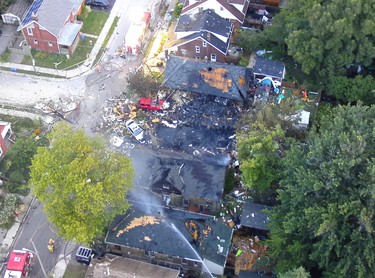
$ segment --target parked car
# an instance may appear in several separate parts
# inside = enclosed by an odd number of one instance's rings
[[[95,6],[104,8],[108,8],[107,7],[109,4],[108,0],[85,0],[85,5],[91,6]]]
[[[135,120],[129,119],[125,124],[128,130],[138,141],[142,141],[143,139],[143,131],[141,127],[135,122],[133,121]]]
[[[141,98],[139,102],[139,104],[140,108],[150,110],[159,110],[163,109],[163,106],[164,102],[165,101],[156,99],[148,98]]]

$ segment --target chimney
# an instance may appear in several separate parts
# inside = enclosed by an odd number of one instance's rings
[[[38,21],[38,15],[37,14],[33,12],[31,18],[32,16],[32,20]]]

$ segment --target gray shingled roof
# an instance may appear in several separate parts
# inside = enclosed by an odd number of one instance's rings
[[[209,32],[213,34],[217,34],[228,38],[231,32],[232,28],[232,24],[228,21],[218,16],[212,9],[208,9],[193,15],[186,14],[180,16],[176,27],[175,32],[194,32],[205,31]]]
[[[164,76],[164,81],[162,86],[177,89],[199,93],[207,94],[242,101],[246,98],[249,84],[252,73],[250,69],[243,67],[219,63],[199,61],[192,59],[185,58],[174,56],[170,56],[167,61]]]
[[[271,209],[270,207],[258,204],[252,203],[244,203],[243,206],[243,211],[241,217],[241,225],[247,227],[262,230],[267,231],[270,229],[266,226],[269,220],[269,216],[268,218],[267,214],[263,211]]]
[[[224,266],[228,255],[233,231],[230,227],[219,223],[209,216],[185,211],[180,211],[141,204],[133,204],[133,206],[126,215],[117,216],[110,226],[105,239],[105,243],[136,248],[147,251],[151,251],[165,255],[199,261],[207,259],[223,266]],[[197,243],[193,243],[193,238],[185,226],[185,222],[192,220],[197,226],[199,231],[199,237]],[[147,219],[161,219],[154,224],[148,223],[152,221],[144,221],[142,225],[138,226],[130,225],[134,219],[142,217],[151,217]],[[202,231],[208,227],[212,230],[206,235]],[[121,234],[117,233],[121,230],[125,231]]]
[[[82,3],[82,0],[66,0],[62,1],[58,0],[35,0],[22,21],[22,26],[25,26],[34,20],[32,18],[32,13],[36,14],[38,18],[38,23],[47,30],[57,37],[59,36],[69,15],[71,11],[76,11]]]
[[[280,61],[276,61],[274,60],[261,58],[257,57],[256,59],[256,63],[253,70],[255,74],[271,76],[271,77],[284,78],[283,74],[285,70],[285,64]]]

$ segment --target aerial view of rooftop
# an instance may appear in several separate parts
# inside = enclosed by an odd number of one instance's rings
[[[126,0],[4,0],[0,5],[0,277],[9,278],[213,278],[375,278],[375,49],[374,22],[375,0]]]

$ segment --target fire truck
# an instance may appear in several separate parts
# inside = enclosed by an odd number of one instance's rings
[[[4,278],[20,278],[25,277],[27,276],[30,269],[31,263],[33,256],[32,252],[25,250],[13,250],[10,254],[9,260],[7,266]]]
[[[151,17],[151,13],[147,11],[145,11],[141,17],[136,20],[134,20],[131,24],[127,33],[125,37],[124,43],[126,51],[129,54],[135,55],[139,54],[144,36],[149,25]]]

